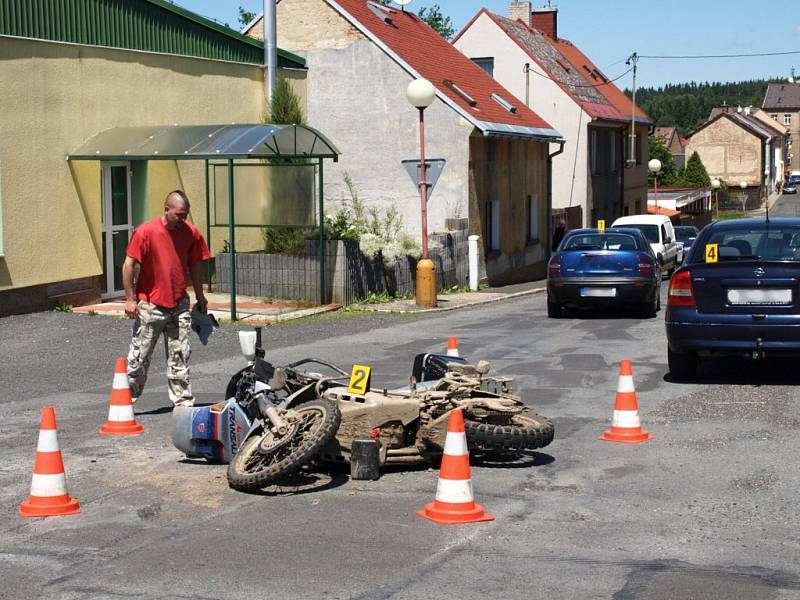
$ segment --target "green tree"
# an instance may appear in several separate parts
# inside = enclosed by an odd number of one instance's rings
[[[661,169],[658,175],[658,184],[667,186],[675,185],[678,178],[678,169],[671,154],[661,138],[651,134],[648,138],[649,153],[650,159],[658,159],[661,163]],[[649,185],[653,185],[655,177],[652,173],[649,173],[648,178]]]
[[[697,152],[693,152],[681,174],[680,181],[681,185],[689,187],[710,187],[710,178],[704,165]]]
[[[238,21],[242,27],[248,25],[252,20],[256,18],[257,14],[258,13],[247,11],[241,6],[237,7],[239,12]]]
[[[306,121],[300,100],[294,92],[288,80],[281,76],[277,76],[276,85],[272,93],[270,108],[267,115],[266,122],[273,124],[288,124],[305,125]]]
[[[417,15],[424,21],[442,37],[449,41],[455,35],[455,29],[449,16],[444,16],[439,5],[435,4],[430,7],[421,7]]]

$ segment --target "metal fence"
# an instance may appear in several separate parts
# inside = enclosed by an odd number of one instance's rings
[[[345,240],[326,241],[325,254],[325,301],[346,305],[365,299],[370,293],[395,295],[414,294],[417,257],[406,256],[387,263],[381,256],[369,257],[362,255],[358,242]],[[263,298],[276,298],[316,302],[320,300],[319,251],[318,241],[309,240],[304,255],[266,254],[236,254],[237,294]],[[469,277],[467,232],[465,228],[429,235],[430,256],[435,265],[438,289],[467,286]],[[229,254],[220,254],[215,258],[217,291],[229,293]]]

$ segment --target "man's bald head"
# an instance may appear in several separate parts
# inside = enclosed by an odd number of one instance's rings
[[[164,207],[164,214],[162,217],[162,223],[169,229],[175,230],[181,226],[188,216],[190,209],[190,204],[188,198],[184,192],[180,190],[175,190],[167,194]]]
[[[188,211],[190,210],[190,203],[187,195],[181,190],[173,190],[167,194],[165,201],[165,208],[178,208],[182,206]]]

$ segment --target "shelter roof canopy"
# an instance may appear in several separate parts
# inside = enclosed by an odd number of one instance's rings
[[[338,159],[339,151],[322,133],[310,127],[298,125],[266,124],[233,124],[229,125],[191,125],[116,127],[97,134],[68,156],[68,160],[160,160],[217,159],[248,158],[266,159],[273,158],[327,158]]]

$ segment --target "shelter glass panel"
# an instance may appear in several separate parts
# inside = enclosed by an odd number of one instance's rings
[[[237,226],[307,226],[312,227],[317,225],[316,214],[317,187],[316,164],[285,164],[271,165],[259,163],[236,163],[234,167],[234,218]],[[228,211],[228,181],[227,164],[212,163],[210,171],[214,224],[220,226],[229,224]]]

